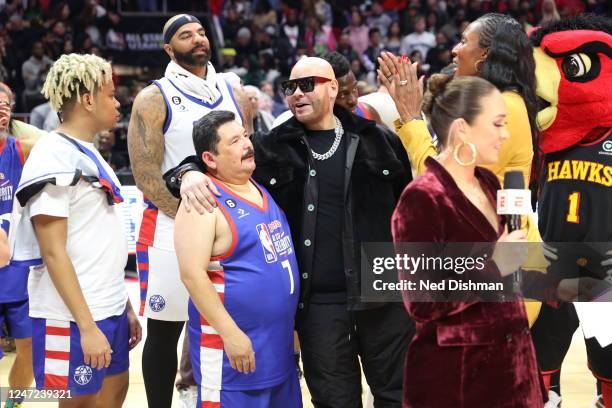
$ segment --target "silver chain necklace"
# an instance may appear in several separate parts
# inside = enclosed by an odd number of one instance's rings
[[[322,161],[330,158],[336,151],[341,141],[344,131],[342,125],[339,120],[336,116],[334,116],[336,124],[334,131],[335,131],[335,138],[333,143],[329,150],[325,154],[320,154],[311,149],[312,154],[314,159]]]

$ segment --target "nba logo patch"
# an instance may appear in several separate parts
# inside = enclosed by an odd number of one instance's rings
[[[264,257],[267,263],[271,263],[277,261],[277,256],[267,225],[262,223],[257,225],[256,227],[259,239],[264,253]]]

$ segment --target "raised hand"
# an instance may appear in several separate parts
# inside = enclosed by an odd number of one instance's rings
[[[423,89],[424,75],[417,79],[417,73],[418,63],[411,63],[407,56],[398,57],[389,52],[382,52],[378,60],[380,67],[378,70],[378,77],[380,82],[388,89],[390,94],[394,101],[402,122],[407,122],[413,119],[419,119],[421,116],[421,107],[423,99]]]

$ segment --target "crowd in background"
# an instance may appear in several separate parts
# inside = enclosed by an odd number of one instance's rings
[[[452,48],[460,39],[460,34],[469,22],[488,12],[508,13],[522,23],[526,29],[568,15],[589,12],[603,14],[608,12],[607,0],[425,0],[305,0],[214,0],[205,2],[185,0],[176,1],[154,0],[61,0],[7,0],[0,3],[0,81],[8,84],[17,93],[14,112],[23,114],[37,126],[48,130],[57,124],[56,116],[40,93],[48,68],[61,54],[70,52],[91,53],[110,59],[109,51],[118,39],[117,28],[121,21],[123,12],[157,12],[196,11],[209,13],[216,35],[208,35],[221,58],[217,63],[218,71],[232,71],[239,75],[245,84],[259,88],[260,92],[253,95],[261,110],[275,117],[287,109],[279,84],[301,55],[321,55],[329,51],[337,51],[347,58],[359,83],[359,94],[366,94],[377,89],[376,69],[378,56],[383,49],[409,56],[411,60],[420,62],[419,73],[427,75],[438,72],[452,61]],[[128,123],[133,98],[151,78],[115,76],[117,98],[122,106],[122,123]],[[123,166],[128,167],[124,129],[119,126],[113,150]]]

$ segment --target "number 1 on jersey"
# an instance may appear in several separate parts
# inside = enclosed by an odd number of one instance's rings
[[[569,206],[568,213],[566,218],[567,222],[578,224],[579,222],[580,197],[580,192],[573,192],[568,196]]]
[[[292,273],[292,269],[289,260],[283,260],[281,264],[283,268],[286,268],[288,272],[290,281],[290,294],[293,294],[294,292],[294,281]]]

